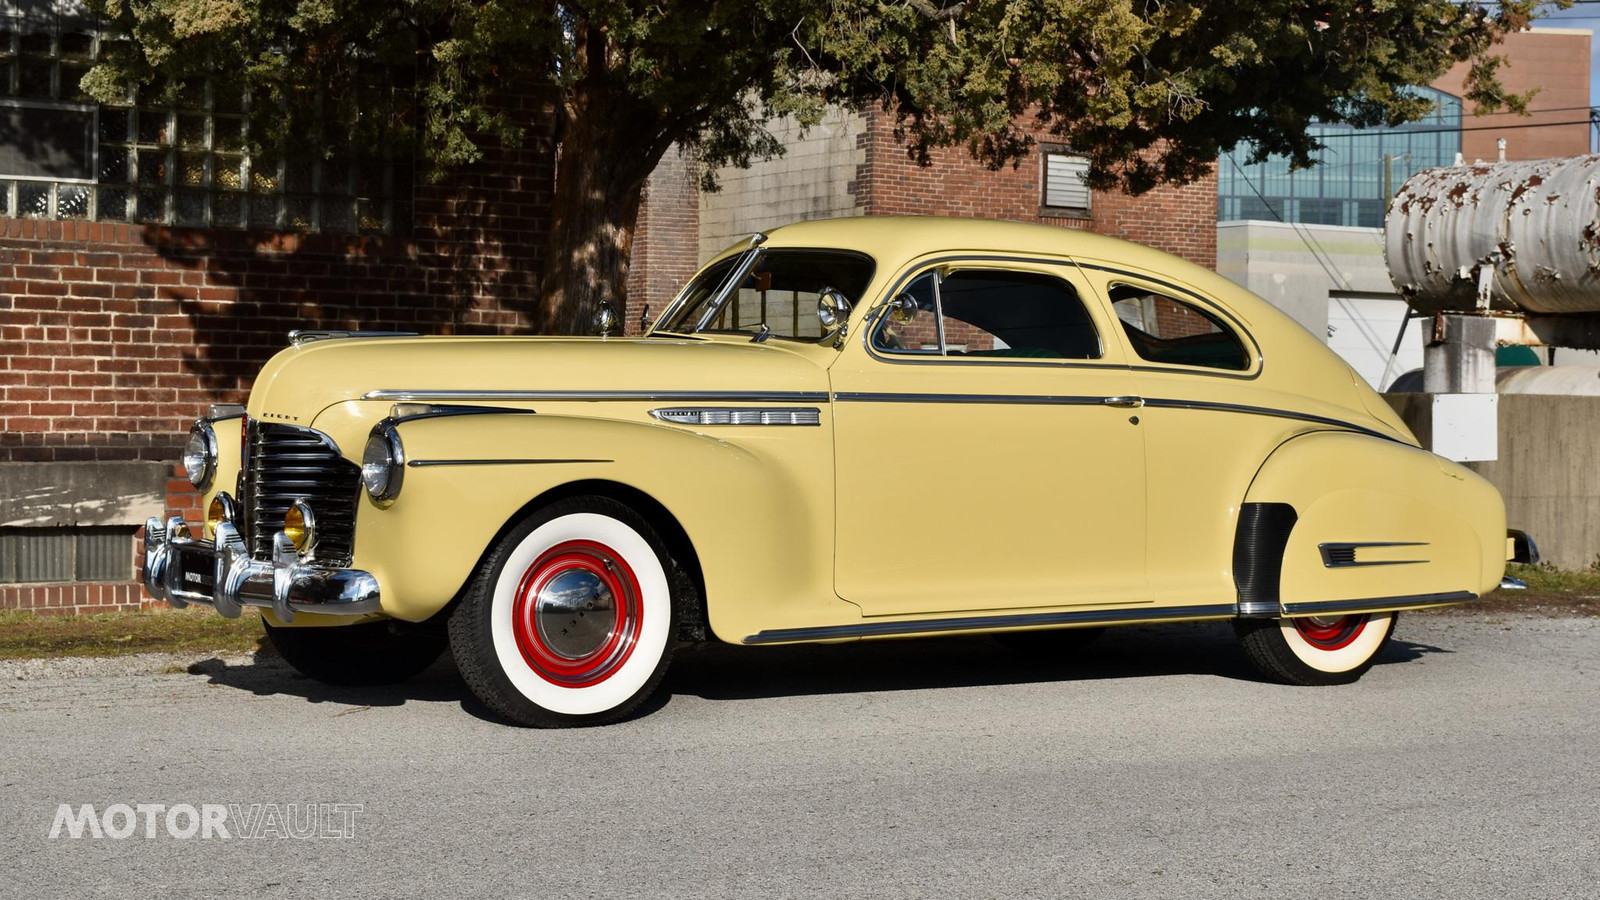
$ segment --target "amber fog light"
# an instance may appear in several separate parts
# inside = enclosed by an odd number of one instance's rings
[[[230,496],[224,491],[215,495],[209,505],[204,525],[204,534],[207,539],[211,539],[215,536],[217,525],[224,521],[237,522],[236,505]]]
[[[315,517],[306,500],[296,500],[284,516],[283,531],[297,551],[303,555],[309,552],[315,544],[316,530]]]

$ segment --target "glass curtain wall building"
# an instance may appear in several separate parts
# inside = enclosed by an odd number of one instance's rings
[[[1341,124],[1314,125],[1309,131],[1325,148],[1314,156],[1318,163],[1310,169],[1291,171],[1287,157],[1273,156],[1258,164],[1246,163],[1254,148],[1243,144],[1224,154],[1218,165],[1218,221],[1261,220],[1312,224],[1382,227],[1389,197],[1410,175],[1427,168],[1451,165],[1461,148],[1461,99],[1431,88],[1417,88],[1418,92],[1436,102],[1435,111],[1423,120],[1396,127],[1356,128]],[[1386,159],[1389,169],[1386,185]]]

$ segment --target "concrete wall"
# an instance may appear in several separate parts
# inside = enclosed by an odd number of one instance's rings
[[[723,168],[715,173],[722,190],[700,196],[699,257],[702,262],[748,234],[795,221],[862,214],[854,191],[858,168],[866,161],[866,150],[860,139],[865,130],[865,118],[859,114],[832,108],[821,123],[805,131],[803,139],[799,125],[791,118],[780,118],[767,127],[787,147],[783,156],[755,162],[749,169]]]
[[[1586,569],[1595,565],[1600,555],[1600,451],[1600,397],[1501,394],[1499,398],[1498,461],[1465,464],[1492,482],[1506,499],[1508,526],[1528,532],[1538,545],[1545,560],[1563,569]],[[1392,394],[1385,397],[1426,445],[1430,430],[1431,394]]]

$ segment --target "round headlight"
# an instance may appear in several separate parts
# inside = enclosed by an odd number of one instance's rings
[[[218,444],[211,423],[203,419],[195,422],[191,429],[182,460],[188,478],[195,487],[203,489],[208,485],[215,472],[217,462]]]
[[[381,422],[371,433],[364,449],[361,474],[362,483],[369,496],[378,506],[387,506],[397,497],[402,485],[405,461],[404,453],[400,438],[395,428],[387,422]]]

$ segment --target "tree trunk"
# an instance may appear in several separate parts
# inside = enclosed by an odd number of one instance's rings
[[[581,91],[566,104],[566,122],[560,137],[550,230],[534,324],[538,332],[553,334],[594,334],[594,316],[606,303],[620,319],[625,314],[627,274],[643,186],[661,154],[641,145],[634,110],[618,109],[602,96]]]

